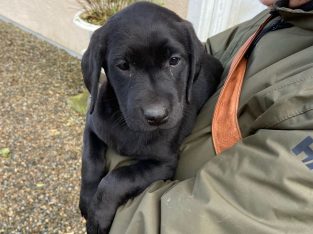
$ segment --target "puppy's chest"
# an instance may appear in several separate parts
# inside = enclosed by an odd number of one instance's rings
[[[136,157],[140,157],[151,153],[154,149],[155,145],[155,141],[152,137],[143,135],[144,134],[131,134],[126,131],[122,131],[119,135],[115,132],[111,132],[107,134],[106,141],[105,143],[110,147],[117,151],[118,153],[122,155]]]
[[[105,140],[107,145],[112,148],[118,153],[125,156],[129,156],[142,159],[147,158],[156,157],[160,157],[161,152],[170,152],[167,142],[166,144],[163,137],[157,134],[153,135],[154,134],[140,134],[126,131],[122,131],[122,134],[118,134],[115,132],[111,132],[107,136]],[[168,141],[171,139],[166,139]]]

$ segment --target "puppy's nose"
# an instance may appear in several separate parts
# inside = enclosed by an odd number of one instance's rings
[[[169,116],[168,115],[168,110],[162,105],[152,105],[150,106],[145,108],[143,111],[144,116],[147,121],[150,125],[157,126],[167,122]]]

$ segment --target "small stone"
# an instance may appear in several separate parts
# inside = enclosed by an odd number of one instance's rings
[[[50,136],[56,136],[60,134],[60,133],[61,132],[56,129],[50,129],[49,132]]]
[[[36,183],[36,187],[39,188],[41,188],[45,186],[45,184],[43,183]]]

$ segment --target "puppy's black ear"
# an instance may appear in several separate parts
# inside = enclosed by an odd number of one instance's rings
[[[190,104],[192,95],[192,90],[193,84],[196,80],[198,77],[201,70],[201,62],[204,58],[206,52],[204,47],[200,41],[197,37],[195,32],[191,23],[187,21],[182,22],[184,23],[188,40],[187,41],[187,48],[189,56],[189,75],[187,83],[187,94],[186,92],[187,103]]]
[[[98,86],[101,69],[105,61],[106,35],[106,31],[105,25],[94,32],[92,36],[88,47],[82,58],[81,65],[84,81],[86,87],[91,95],[91,101],[89,111],[91,115],[95,107],[95,103],[97,99],[98,90]]]

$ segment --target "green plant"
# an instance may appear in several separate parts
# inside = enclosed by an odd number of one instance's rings
[[[82,19],[90,23],[98,25],[103,25],[106,21],[106,20],[119,11],[130,4],[139,0],[77,0],[84,10],[84,11],[80,16]],[[159,4],[163,4],[163,0],[148,0],[149,2],[153,2]]]

